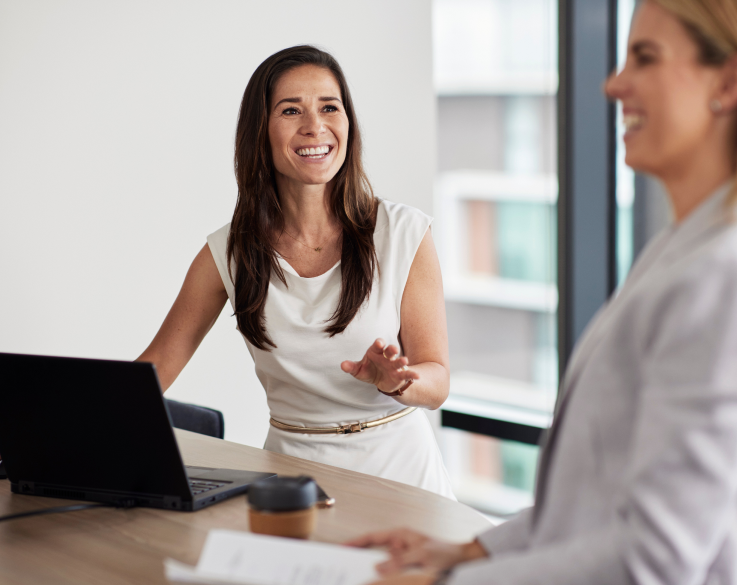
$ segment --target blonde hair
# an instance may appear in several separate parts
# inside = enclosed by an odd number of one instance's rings
[[[685,27],[698,46],[700,62],[705,65],[720,66],[737,53],[737,1],[733,0],[651,0],[677,17]],[[733,187],[728,199],[728,206],[734,208],[737,204],[737,160],[735,160],[735,168],[733,172]]]

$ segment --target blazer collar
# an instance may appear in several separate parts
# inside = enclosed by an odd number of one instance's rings
[[[672,225],[668,230],[668,241],[661,255],[662,261],[671,261],[684,256],[706,237],[713,233],[714,229],[728,224],[730,220],[730,215],[726,205],[727,198],[734,183],[730,180],[719,188],[684,219],[681,223]]]
[[[674,224],[667,228],[651,242],[633,267],[621,289],[605,305],[585,330],[570,360],[560,390],[564,395],[558,403],[558,411],[563,410],[565,398],[574,386],[583,367],[608,329],[611,321],[617,318],[617,310],[639,280],[646,278],[656,266],[668,265],[687,254],[702,240],[714,233],[714,229],[726,224],[730,221],[726,201],[733,184],[731,180],[720,187],[679,224]]]

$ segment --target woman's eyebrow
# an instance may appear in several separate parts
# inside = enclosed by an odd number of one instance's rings
[[[274,108],[278,107],[280,104],[285,102],[290,103],[300,103],[302,100],[302,98],[296,97],[291,97],[289,98],[285,98],[281,100],[275,104]]]
[[[633,43],[630,47],[630,52],[637,54],[642,52],[646,50],[656,51],[657,52],[660,48],[658,44],[652,41],[648,40],[641,40]]]
[[[290,98],[285,98],[281,100],[275,104],[274,108],[278,107],[280,104],[285,102],[290,103],[300,103],[303,101],[301,97],[288,97]],[[342,102],[339,98],[335,97],[328,96],[318,97],[318,101],[325,102],[332,101],[336,101],[342,104]]]

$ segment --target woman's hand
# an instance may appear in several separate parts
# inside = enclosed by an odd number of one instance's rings
[[[414,257],[402,296],[400,326],[397,339],[404,356],[400,356],[399,349],[394,345],[386,346],[383,340],[377,339],[359,362],[345,361],[340,365],[343,371],[364,382],[376,385],[380,391],[393,396],[398,403],[407,407],[419,407],[432,410],[439,408],[446,400],[449,393],[450,373],[444,298],[439,263],[429,228]],[[400,396],[397,391],[403,388],[407,391]]]
[[[385,547],[392,558],[377,566],[377,571],[384,577],[395,575],[409,568],[417,568],[434,573],[450,569],[460,563],[466,562],[488,556],[487,552],[477,541],[461,544],[454,544],[436,540],[415,531],[407,529],[400,529],[391,531],[374,533],[343,543],[348,546],[359,547]]]
[[[350,374],[359,380],[376,386],[381,392],[389,394],[405,386],[409,380],[415,381],[420,379],[420,375],[414,370],[408,367],[408,359],[400,354],[399,349],[393,345],[386,345],[382,339],[377,339],[369,348],[361,361],[356,362],[348,360],[341,362],[341,369],[345,372]]]

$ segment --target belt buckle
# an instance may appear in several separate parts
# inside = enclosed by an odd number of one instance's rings
[[[360,433],[365,427],[365,423],[361,423],[357,423],[347,424],[340,427],[341,431],[341,434],[345,434]]]

